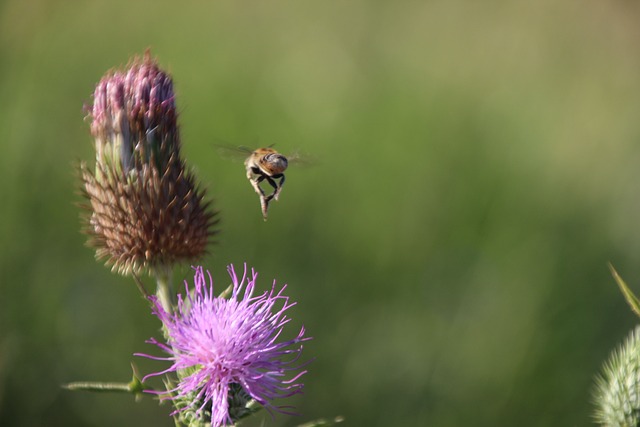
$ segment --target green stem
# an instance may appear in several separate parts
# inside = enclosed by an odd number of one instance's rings
[[[117,383],[95,382],[75,382],[63,385],[63,388],[74,391],[79,390],[85,391],[104,392],[132,392],[131,388],[129,383]]]
[[[85,381],[81,382],[75,382],[63,385],[62,387],[68,390],[77,391],[76,390],[98,392],[124,392],[133,394],[138,398],[142,395],[144,388],[145,388],[140,379],[136,368],[134,364],[132,364],[133,376],[131,381],[127,383],[107,382],[89,382]]]
[[[173,314],[176,301],[175,300],[175,295],[172,284],[171,278],[172,272],[170,267],[165,269],[159,269],[154,272],[157,282],[156,295],[162,306],[165,311],[170,314]],[[163,323],[162,330],[165,339],[169,339],[167,327]]]
[[[156,278],[157,284],[156,294],[162,306],[167,313],[173,313],[175,301],[174,292],[171,280],[171,268],[159,269],[154,272]]]

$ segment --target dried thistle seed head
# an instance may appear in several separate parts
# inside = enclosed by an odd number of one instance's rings
[[[123,274],[149,269],[163,269],[179,262],[193,261],[205,254],[209,239],[214,234],[213,227],[218,221],[205,198],[205,191],[198,188],[195,178],[180,158],[179,134],[172,81],[147,54],[143,60],[135,59],[127,70],[110,72],[97,84],[91,115],[91,129],[96,145],[96,171],[91,171],[85,164],[81,164],[82,192],[89,203],[84,205],[88,212],[84,217],[85,231],[89,236],[88,245],[96,249],[96,257],[103,260],[115,270]]]
[[[204,192],[195,188],[193,175],[180,166],[171,166],[162,174],[155,168],[136,169],[134,178],[108,166],[99,165],[95,175],[84,164],[81,169],[85,196],[90,202],[87,207],[91,214],[85,216],[85,231],[89,236],[88,245],[96,249],[96,257],[123,275],[147,269],[157,269],[171,266],[176,263],[196,260],[206,253],[209,237],[216,233],[211,229],[217,222],[215,215],[209,208],[209,203],[204,200]]]

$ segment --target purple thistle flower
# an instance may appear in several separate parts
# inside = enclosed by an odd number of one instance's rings
[[[153,303],[153,313],[162,321],[168,338],[166,345],[152,338],[147,342],[156,345],[169,354],[168,358],[160,358],[144,354],[137,355],[159,360],[169,360],[173,362],[171,367],[163,371],[146,375],[143,382],[149,377],[176,372],[179,385],[168,391],[169,395],[162,398],[173,400],[177,408],[171,415],[187,410],[194,411],[197,418],[203,418],[205,412],[211,412],[211,427],[220,426],[237,421],[231,414],[230,402],[240,393],[253,399],[269,410],[285,413],[288,407],[273,406],[271,400],[291,396],[302,392],[303,384],[296,381],[308,371],[300,371],[304,364],[298,363],[303,347],[301,343],[312,338],[304,336],[304,326],[293,340],[277,342],[284,327],[290,320],[284,313],[296,303],[283,294],[286,285],[277,291],[274,282],[270,291],[254,297],[257,273],[252,269],[248,278],[246,264],[244,274],[239,282],[232,264],[228,268],[233,287],[231,298],[214,297],[212,277],[208,271],[209,287],[202,267],[195,268],[194,289],[191,293],[185,280],[185,299],[179,294],[176,312],[172,314],[166,311],[156,297],[150,297]],[[285,378],[290,370],[294,376],[289,379]],[[276,303],[283,303],[279,309]]]

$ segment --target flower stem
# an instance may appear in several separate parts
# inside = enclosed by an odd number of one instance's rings
[[[157,269],[154,273],[157,282],[156,295],[161,303],[164,310],[168,313],[173,313],[174,309],[174,294],[171,279],[172,272],[169,267],[165,269]]]
[[[88,382],[90,381],[75,382],[62,385],[62,387],[68,390],[75,391],[79,390],[83,391],[102,392],[120,392],[131,393],[138,399],[141,397],[145,388],[140,379],[136,366],[132,364],[133,375],[131,381],[127,383],[109,382]]]
[[[96,382],[74,382],[67,384],[63,385],[63,388],[74,391],[78,390],[100,392],[131,392],[130,383]]]

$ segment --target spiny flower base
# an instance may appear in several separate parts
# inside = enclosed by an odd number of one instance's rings
[[[215,223],[214,214],[208,211],[209,204],[204,201],[204,192],[196,189],[192,178],[181,165],[173,166],[173,161],[162,175],[153,166],[131,171],[129,176],[108,166],[99,168],[99,174],[93,174],[85,165],[81,166],[83,193],[89,203],[82,206],[90,213],[83,217],[85,223],[84,232],[89,235],[88,245],[96,249],[96,258],[104,261],[121,274],[137,273],[141,270],[163,268],[174,264],[199,258],[205,254],[212,227]]]

